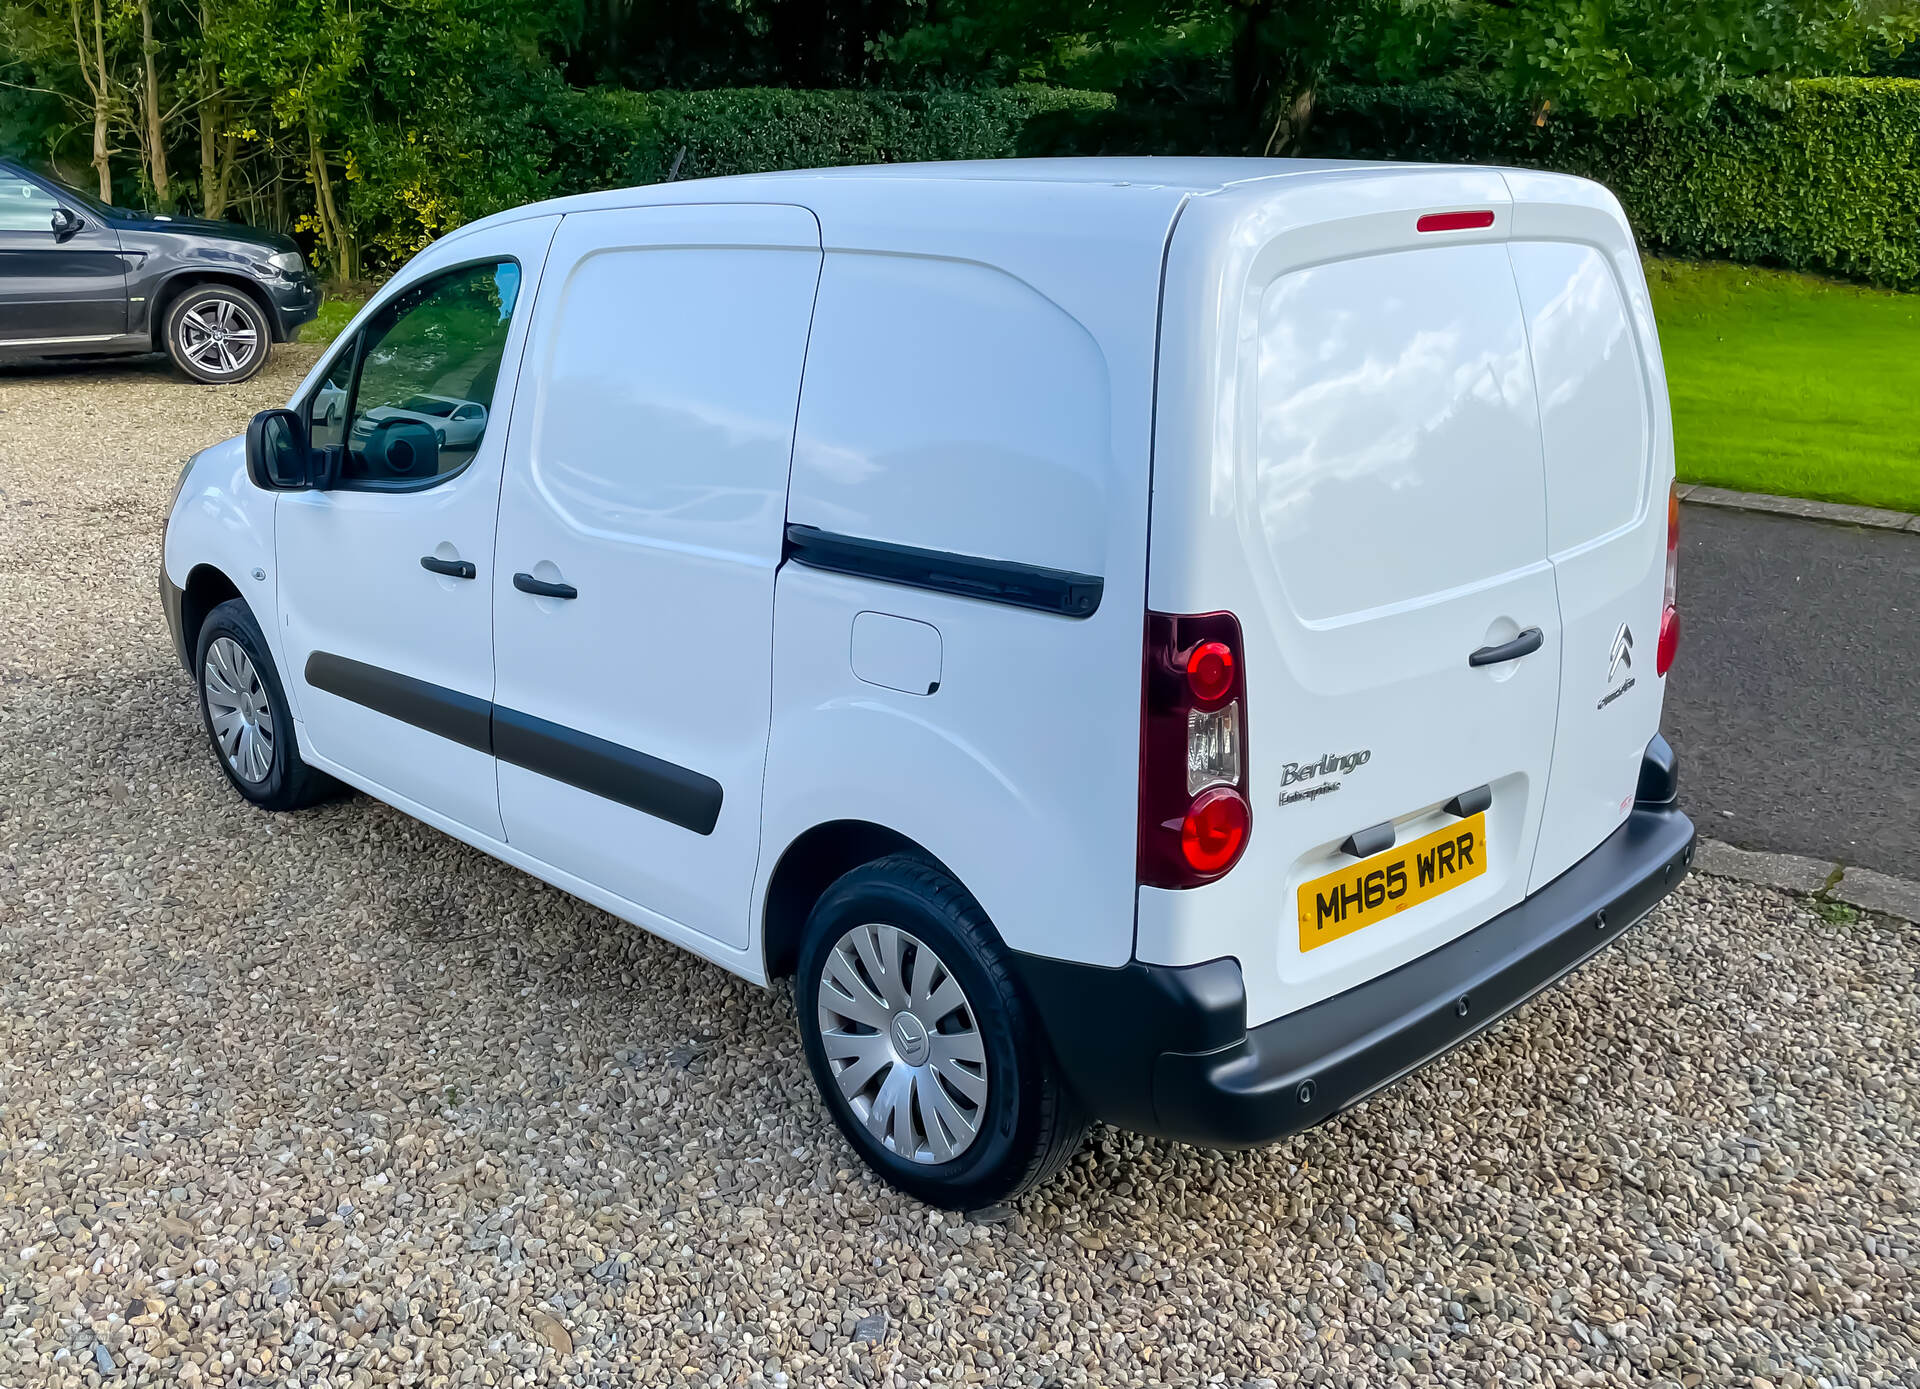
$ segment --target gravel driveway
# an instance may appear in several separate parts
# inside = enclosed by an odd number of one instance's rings
[[[858,1166],[813,1097],[785,995],[767,995],[362,797],[284,819],[247,810],[214,770],[154,595],[159,521],[181,458],[285,395],[309,354],[282,350],[266,377],[237,389],[187,386],[153,365],[0,374],[0,1190],[0,1385],[735,1384],[1480,1384],[1920,1384],[1920,1135],[1916,1135],[1920,936],[1888,922],[1829,923],[1786,896],[1698,879],[1623,943],[1479,1041],[1329,1126],[1255,1154],[1221,1156],[1104,1131],[1057,1184],[984,1222],[935,1213],[890,1193]]]

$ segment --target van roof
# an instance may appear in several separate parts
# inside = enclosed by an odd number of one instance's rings
[[[1429,173],[1457,166],[1279,158],[1081,157],[861,165],[750,174],[633,186],[565,197],[511,209],[468,225],[463,231],[538,216],[667,204],[774,199],[807,205],[824,218],[854,212],[862,222],[904,211],[936,193],[948,204],[971,201],[969,192],[1003,206],[1008,185],[1026,185],[1044,202],[1048,189],[1061,195],[1105,186],[1129,200],[1169,211],[1181,201],[1259,183],[1331,183],[1398,170]],[[1073,197],[1072,203],[1085,209],[1084,197]]]

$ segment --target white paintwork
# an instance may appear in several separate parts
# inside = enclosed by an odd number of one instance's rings
[[[1658,729],[1666,679],[1656,673],[1655,654],[1663,604],[1668,490],[1674,473],[1670,419],[1656,332],[1641,264],[1619,208],[1607,202],[1552,207],[1550,219],[1531,209],[1527,237],[1580,236],[1582,240],[1517,240],[1510,249],[1526,313],[1540,395],[1547,476],[1548,528],[1563,627],[1562,696],[1549,789],[1528,890],[1536,890],[1564,872],[1616,827],[1631,809],[1643,749]],[[1612,644],[1623,623],[1634,637],[1630,668],[1609,672]]]
[[[481,455],[455,480],[414,494],[283,496],[279,558],[231,447],[195,464],[167,542],[175,582],[199,561],[279,578],[283,676],[317,643],[677,762],[723,783],[721,820],[706,837],[301,690],[301,747],[313,762],[476,845],[757,980],[766,888],[789,844],[830,820],[869,820],[915,840],[956,872],[1012,948],[1095,964],[1240,959],[1256,1024],[1361,981],[1465,931],[1586,853],[1612,828],[1658,714],[1662,683],[1652,678],[1671,442],[1646,290],[1617,203],[1582,180],[1510,171],[1272,161],[1086,160],[821,171],[618,190],[506,212],[449,235],[393,280],[366,313],[432,270],[526,241],[524,289]],[[1241,864],[1213,886],[1173,893],[1135,888],[1141,631],[1146,610],[1237,613],[1245,636],[1253,837]],[[1385,819],[1411,838],[1440,823],[1447,797],[1491,782],[1491,871],[1470,886],[1302,957],[1292,939],[1292,887],[1335,864],[1341,837]],[[781,564],[785,523],[1101,576],[1099,611],[1078,621]],[[1281,806],[1284,765],[1367,749],[1335,794]],[[1621,620],[1634,626],[1638,689],[1595,711],[1594,667]],[[1469,670],[1468,651],[1540,626],[1545,648],[1503,668]],[[437,579],[416,566],[442,539],[481,568],[477,584]],[[1486,230],[1418,235],[1420,213],[1491,210]],[[576,585],[571,603],[519,593],[515,570]]]
[[[492,576],[498,704],[664,759],[720,781],[724,794],[718,822],[707,836],[508,763],[497,770],[506,838],[526,852],[731,947],[747,945],[772,679],[773,607],[795,415],[821,258],[817,221],[797,206],[731,205],[592,212],[567,217],[553,243],[519,397]],[[516,570],[575,585],[580,596],[566,601],[523,594],[511,585]]]
[[[269,644],[276,667],[285,670],[287,661],[275,618],[277,578],[274,557],[274,521],[278,495],[254,488],[247,474],[244,439],[236,437],[208,447],[188,461],[163,537],[163,573],[175,586],[185,589],[197,568],[206,566],[224,575],[247,603]]]
[[[941,680],[942,646],[939,630],[930,624],[883,613],[864,611],[855,615],[852,629],[849,656],[854,675],[866,683],[908,694],[924,696],[935,692]]]
[[[433,807],[484,834],[502,835],[493,757],[307,684],[304,671],[311,652],[324,651],[488,700],[494,696],[493,617],[489,584],[435,575],[420,566],[422,556],[467,561],[490,571],[509,412],[497,407],[477,453],[464,469],[444,483],[418,491],[331,490],[284,493],[278,501],[279,622],[283,632],[280,674],[300,725],[301,748],[335,765],[359,769],[392,794]],[[415,258],[406,278],[425,277],[478,258],[517,259],[522,273],[496,393],[496,406],[510,399],[544,256],[561,219],[550,217],[511,224],[455,243],[440,243]]]

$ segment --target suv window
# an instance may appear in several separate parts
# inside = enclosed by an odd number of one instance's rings
[[[340,355],[311,402],[311,439],[315,447],[344,447],[339,484],[348,487],[417,486],[458,472],[475,456],[486,433],[485,408],[491,405],[520,282],[520,267],[512,260],[464,267],[421,282],[390,302]],[[450,418],[481,423],[447,429]]]
[[[33,183],[12,174],[0,172],[0,231],[35,231],[52,233],[52,215],[57,204],[51,195]]]

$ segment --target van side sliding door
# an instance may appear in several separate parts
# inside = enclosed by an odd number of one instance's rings
[[[813,214],[792,206],[704,204],[569,214],[555,237],[536,308],[501,500],[493,592],[496,689],[493,728],[501,814],[512,846],[600,891],[585,895],[688,946],[746,947],[770,712],[773,601],[801,376],[822,254]]]

